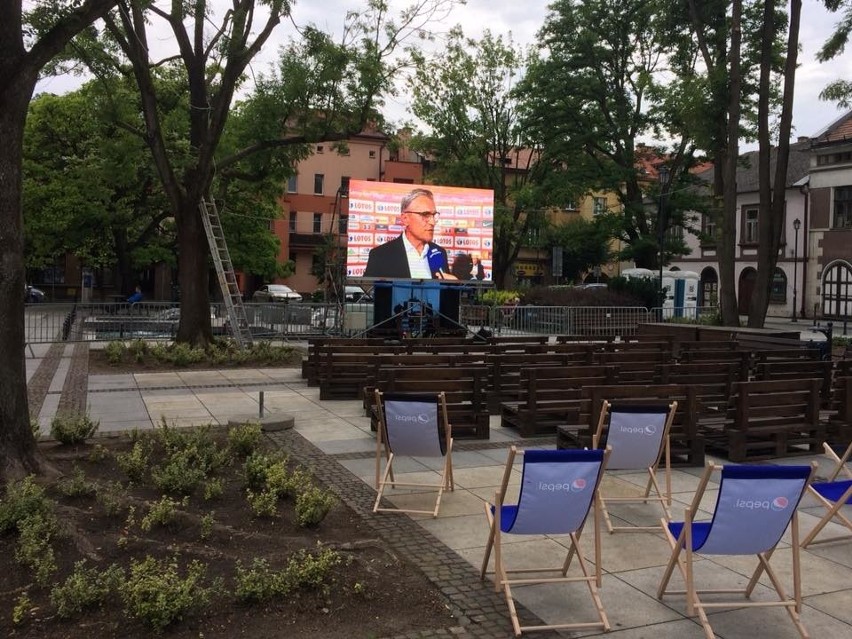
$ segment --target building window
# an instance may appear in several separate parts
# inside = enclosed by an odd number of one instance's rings
[[[837,187],[834,192],[834,214],[832,227],[836,229],[848,229],[852,228],[852,186]]]
[[[345,216],[339,216],[339,223],[338,230],[339,234],[344,235],[347,233],[348,218]]]
[[[684,237],[684,230],[683,226],[678,225],[674,225],[669,227],[666,231],[667,236],[669,241],[683,241]]]
[[[340,193],[345,196],[347,196],[349,191],[350,180],[350,176],[342,176],[340,184]]]
[[[324,188],[324,174],[314,174],[314,194],[322,195]]]
[[[296,252],[290,251],[289,254],[288,258],[291,263],[292,261],[293,267],[293,274],[297,273],[296,272],[297,260],[297,256]]]
[[[369,158],[371,159],[375,159],[376,157],[376,151],[374,150],[370,150],[368,154]]]
[[[291,211],[289,215],[289,232],[294,233],[297,231],[297,211]]]
[[[780,268],[776,268],[773,277],[770,290],[770,303],[786,303],[787,299],[787,278],[785,273]]]
[[[715,245],[717,240],[717,229],[718,229],[715,218],[709,214],[702,214],[702,243],[705,245]]]
[[[288,178],[287,187],[287,193],[297,193],[297,175],[293,175]]]
[[[593,202],[593,215],[597,216],[602,214],[607,211],[607,201],[606,197],[594,197]]]
[[[742,240],[742,244],[757,244],[758,240],[758,209],[754,208],[744,209],[743,217]]]
[[[313,213],[313,233],[317,234],[322,233],[322,213]]]
[[[825,271],[822,281],[822,316],[828,318],[848,318],[852,313],[852,266],[846,261],[832,263]]]

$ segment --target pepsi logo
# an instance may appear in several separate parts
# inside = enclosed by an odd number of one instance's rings
[[[779,496],[774,499],[771,503],[772,510],[777,511],[782,511],[786,509],[789,504],[789,500],[783,496]]]
[[[579,492],[585,490],[587,486],[587,482],[585,478],[577,478],[572,482],[571,487],[571,492]]]

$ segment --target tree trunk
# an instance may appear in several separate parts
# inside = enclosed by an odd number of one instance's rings
[[[759,181],[760,203],[758,229],[757,275],[752,299],[749,308],[748,327],[762,328],[765,322],[785,219],[786,178],[789,158],[792,110],[798,49],[798,39],[802,0],[792,0],[790,11],[790,21],[785,66],[782,107],[774,179],[770,170],[771,150],[769,115],[769,98],[772,55],[772,45],[775,38],[774,2],[766,2],[762,35],[761,77],[759,121],[760,133],[760,154]]]
[[[737,303],[735,273],[737,202],[737,167],[739,152],[739,131],[741,111],[740,101],[742,89],[741,66],[741,20],[742,4],[741,0],[734,0],[732,7],[731,30],[731,44],[729,58],[727,125],[724,151],[716,161],[717,171],[721,167],[723,177],[721,186],[723,206],[721,220],[721,235],[717,249],[720,274],[719,290],[720,306],[723,324],[729,326],[739,326],[739,317]]]
[[[0,84],[0,162],[0,301],[0,396],[0,481],[7,481],[38,470],[35,441],[30,427],[25,366],[24,281],[21,159],[25,119],[37,76],[35,72],[25,74],[20,71],[10,84]],[[5,63],[0,63],[0,78],[9,77]]]
[[[212,328],[210,319],[209,276],[208,256],[209,252],[208,242],[195,198],[187,198],[182,204],[180,213],[181,223],[177,224],[178,260],[181,312],[176,341],[186,342],[194,346],[207,347],[212,341]]]

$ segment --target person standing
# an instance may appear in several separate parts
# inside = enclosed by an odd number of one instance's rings
[[[433,242],[435,228],[438,223],[440,214],[436,210],[433,193],[427,189],[417,188],[408,193],[401,201],[401,219],[404,229],[400,236],[370,250],[364,276],[378,278],[433,279],[457,280],[449,271],[446,249]]]

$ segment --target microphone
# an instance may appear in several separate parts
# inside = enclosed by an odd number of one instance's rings
[[[427,254],[427,259],[430,271],[432,272],[433,276],[442,279],[446,271],[446,267],[447,267],[445,255],[437,246],[433,246]]]

